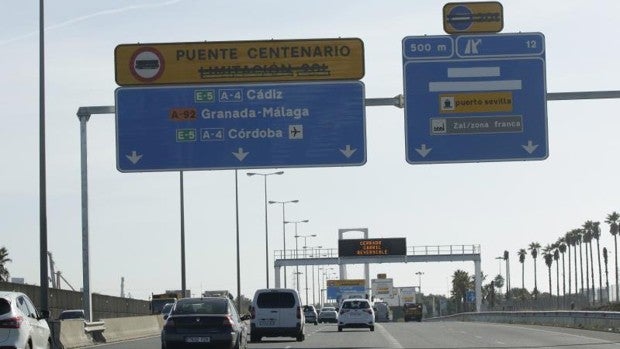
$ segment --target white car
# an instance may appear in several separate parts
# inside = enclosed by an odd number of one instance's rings
[[[338,331],[342,332],[343,328],[349,328],[353,327],[358,328],[368,328],[372,331],[374,331],[375,319],[375,315],[372,307],[370,303],[367,299],[347,299],[343,301],[339,310],[338,319]]]
[[[0,348],[33,349],[51,349],[51,341],[50,330],[47,322],[44,317],[40,315],[26,294],[19,292],[14,292],[0,291]]]

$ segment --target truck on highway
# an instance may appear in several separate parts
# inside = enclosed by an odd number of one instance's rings
[[[182,298],[180,293],[174,292],[167,291],[167,292],[159,294],[151,294],[150,307],[151,314],[160,314],[165,304],[170,303],[175,303],[178,299]]]

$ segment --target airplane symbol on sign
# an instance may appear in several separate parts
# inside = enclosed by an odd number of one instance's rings
[[[289,125],[289,139],[303,139],[303,125]]]

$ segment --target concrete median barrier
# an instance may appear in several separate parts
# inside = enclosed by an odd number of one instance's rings
[[[103,337],[107,343],[149,337],[159,335],[162,327],[161,326],[160,315],[151,315],[145,316],[103,319],[102,320],[105,324],[105,329],[103,332]]]
[[[85,332],[84,328],[84,324],[83,320],[79,319],[73,320],[66,320],[60,321],[59,328],[60,326],[60,332],[59,336],[60,342],[65,349],[75,348],[94,344],[92,338]]]

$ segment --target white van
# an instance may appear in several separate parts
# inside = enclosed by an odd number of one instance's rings
[[[290,289],[276,288],[278,289],[261,289],[256,291],[250,308],[251,318],[251,329],[250,338],[251,342],[258,342],[264,337],[276,337],[283,336],[296,338],[297,342],[305,340],[304,327],[305,319],[300,298],[296,290]]]

